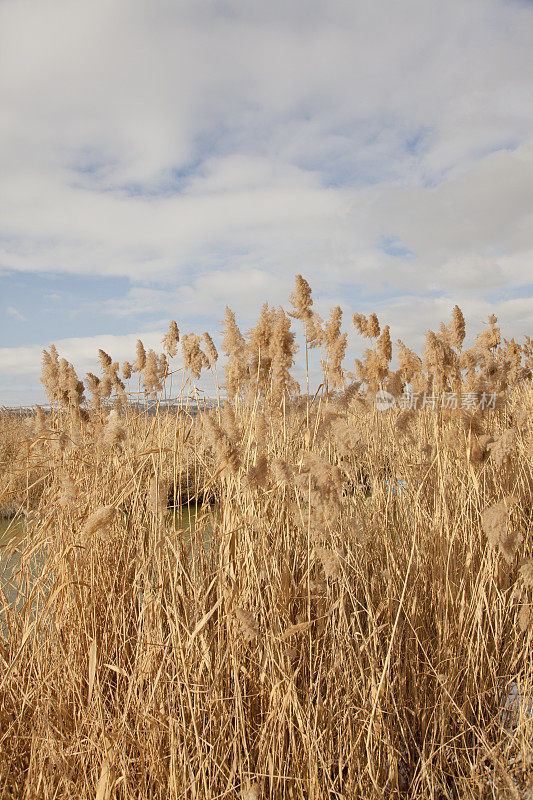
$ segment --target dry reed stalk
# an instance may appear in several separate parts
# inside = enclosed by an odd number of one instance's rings
[[[531,726],[526,710],[511,734],[502,720],[501,687],[516,683],[527,697],[533,690],[531,659],[533,556],[529,534],[533,461],[527,448],[533,398],[527,364],[533,350],[499,343],[495,320],[490,322],[479,353],[462,352],[461,392],[472,383],[507,387],[509,406],[485,413],[421,412],[379,416],[357,382],[335,397],[295,398],[291,375],[296,346],[285,314],[275,311],[273,331],[264,331],[268,355],[255,350],[263,377],[248,402],[241,400],[251,383],[250,356],[229,315],[230,381],[237,401],[196,418],[157,406],[150,414],[125,402],[119,414],[105,408],[107,397],[121,398],[116,365],[105,353],[102,377],[85,381],[92,396],[90,409],[75,386],[73,369],[50,347],[45,371],[54,407],[30,425],[11,414],[0,412],[0,498],[25,511],[26,529],[17,547],[17,566],[2,579],[0,711],[0,796],[73,798],[103,796],[143,800],[255,795],[294,798],[358,797],[477,798],[504,792],[516,797],[527,792],[527,770],[519,759],[531,749]],[[464,335],[464,321],[454,309],[450,326],[441,325],[426,365],[404,346],[398,346],[399,380],[427,387],[433,374],[450,386]],[[363,323],[373,343],[363,366],[369,381],[390,381],[390,332],[375,319]],[[205,486],[217,497],[216,507],[182,509],[176,530],[162,513],[168,480],[177,498],[182,479],[190,496],[199,498]],[[312,311],[310,291],[301,283],[300,312],[308,311],[309,335],[323,348],[327,329]],[[143,350],[137,368],[154,368],[154,382],[165,388],[166,361]],[[504,559],[487,557],[486,540],[479,530],[479,514],[488,542]],[[364,492],[355,486],[361,474],[367,476]],[[421,443],[428,463],[421,464],[417,444]],[[497,445],[487,462],[489,436]],[[392,491],[397,478],[410,488]],[[340,326],[330,336],[339,342]]]

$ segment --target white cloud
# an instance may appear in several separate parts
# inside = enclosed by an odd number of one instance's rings
[[[371,221],[385,230],[395,222],[394,202],[409,216],[412,239],[436,238],[435,221],[448,249],[461,245],[455,213],[444,213],[445,191],[438,220],[427,217],[426,208],[436,206],[423,181],[438,182],[443,175],[463,175],[463,206],[499,198],[486,167],[480,175],[475,165],[495,147],[522,142],[531,130],[533,111],[530,96],[532,8],[490,0],[465,3],[412,2],[408,11],[390,0],[348,5],[343,2],[270,4],[268,13],[255,4],[205,4],[103,0],[79,7],[62,0],[9,0],[1,5],[3,66],[0,87],[6,118],[1,139],[5,176],[3,188],[6,242],[1,260],[11,268],[130,275],[137,280],[147,273],[178,280],[196,263],[210,267],[222,249],[251,251],[252,258],[295,262],[334,239],[350,253],[368,245],[361,213],[343,216],[342,208],[369,205],[366,183],[380,184],[381,216]],[[495,204],[521,214],[530,201],[523,192]],[[477,241],[492,232],[485,214],[477,232]],[[122,186],[136,184],[142,196],[125,195]],[[497,166],[491,172],[504,172],[505,156]],[[345,187],[328,190],[331,179]]]
[[[146,349],[151,348],[161,351],[161,342],[165,332],[158,331],[148,331],[141,333],[118,335],[103,334],[89,337],[77,337],[58,340],[54,343],[59,353],[60,357],[64,357],[73,364],[81,376],[85,371],[98,371],[98,350],[102,349],[110,354],[114,360],[134,360],[137,339],[141,338]],[[36,376],[40,374],[43,349],[48,349],[52,341],[37,345],[5,348],[0,348],[0,374],[16,376]]]
[[[306,274],[318,300],[339,295],[347,285],[371,295],[386,291],[391,314],[398,310],[394,298],[417,297],[429,308],[428,293],[484,305],[487,295],[527,286],[533,249],[533,104],[531,98],[533,5],[515,0],[413,0],[407,6],[392,0],[305,0],[173,2],[169,0],[96,0],[82,5],[63,0],[5,0],[0,5],[0,101],[4,115],[0,136],[1,197],[0,275],[10,270],[128,277],[132,285],[123,297],[111,296],[106,308],[118,317],[131,316],[134,328],[145,313],[217,323],[227,302],[249,319],[264,299],[284,303],[296,272]],[[382,244],[391,237],[414,254],[409,258],[394,257]]]
[[[8,306],[5,310],[8,315],[13,318],[21,322],[27,322],[26,318],[19,310],[12,306]]]
[[[465,300],[458,294],[435,298],[406,295],[380,302],[374,302],[359,306],[359,310],[366,314],[376,310],[382,325],[390,324],[392,341],[402,337],[410,346],[418,348],[422,346],[427,330],[438,330],[441,321],[449,322],[453,306],[457,303],[461,306],[467,322],[467,341],[471,342],[491,314],[496,313],[504,337],[522,339],[533,317],[533,298],[518,298],[495,303],[479,300]],[[115,360],[122,361],[127,360],[134,361],[137,340],[141,338],[146,349],[152,348],[158,352],[162,351],[162,340],[168,326],[166,321],[165,326],[158,330],[141,331],[123,335],[100,334],[95,336],[66,338],[54,342],[60,356],[72,362],[80,375],[88,371],[99,371],[98,350],[103,349]],[[38,345],[0,348],[0,375],[25,376],[36,376],[40,374],[42,353],[53,342],[44,342]],[[340,305],[345,313],[344,327],[350,334],[350,358],[369,344],[355,334],[351,320],[352,309],[341,298],[335,297],[328,303],[322,300],[315,303],[316,308],[325,318],[334,305]],[[220,331],[210,329],[216,342],[220,342]],[[297,334],[301,334],[299,323],[295,321],[294,328]],[[254,308],[252,314],[256,318],[258,309]],[[198,326],[195,331],[201,333],[203,329]],[[178,355],[176,364],[182,363]]]

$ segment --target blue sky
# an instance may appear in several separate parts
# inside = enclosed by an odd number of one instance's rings
[[[41,349],[52,342],[83,372],[96,367],[96,351],[104,342],[115,359],[128,359],[137,336],[156,346],[173,317],[182,331],[218,331],[226,303],[235,310],[244,330],[250,327],[263,301],[286,304],[296,272],[309,278],[320,313],[339,303],[345,310],[347,328],[351,313],[376,311],[398,337],[419,348],[427,328],[436,328],[459,302],[474,333],[491,312],[499,315],[505,336],[532,334],[533,192],[533,3],[512,1],[352,0],[233,1],[105,0],[77,4],[67,0],[4,0],[0,5],[0,102],[4,116],[0,132],[0,404],[30,403],[42,399],[38,378]],[[350,335],[350,359],[365,345]]]

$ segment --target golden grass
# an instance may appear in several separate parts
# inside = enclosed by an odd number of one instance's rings
[[[372,394],[380,386],[401,386],[406,377],[391,372],[389,331],[382,335],[377,317],[356,316],[356,324],[375,343],[358,369],[363,382],[333,395],[331,387],[351,381],[342,367],[343,338],[337,309],[324,335],[305,283],[299,283],[293,299],[296,317],[306,326],[306,348],[323,347],[325,384],[313,399],[298,397],[289,371],[295,351],[286,316],[264,310],[261,325],[245,342],[229,309],[228,376],[234,401],[196,418],[162,409],[151,417],[123,400],[127,391],[111,358],[101,359],[103,373],[88,405],[70,367],[46,360],[46,378],[54,403],[52,413],[28,422],[0,414],[3,453],[0,493],[26,511],[28,521],[18,565],[0,611],[0,798],[314,798],[526,798],[531,775],[533,723],[526,704],[532,696],[532,461],[533,395],[527,347],[513,361],[491,323],[477,353],[462,354],[461,317],[454,311],[454,328],[429,337],[425,361],[403,354],[411,383],[463,392],[484,386],[500,396],[496,410],[432,409],[378,412]],[[166,391],[173,367],[138,348],[136,369],[148,393]],[[193,497],[205,500],[188,532],[174,526],[168,505]],[[185,339],[191,372],[217,362],[211,345],[204,362],[198,337]],[[172,327],[166,342],[170,360],[176,352],[178,327]],[[508,709],[510,688],[522,702]],[[183,400],[195,392],[182,378]]]

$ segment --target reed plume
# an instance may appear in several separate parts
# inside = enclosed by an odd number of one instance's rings
[[[102,370],[106,375],[109,369],[112,365],[112,359],[106,352],[99,348],[98,355]]]
[[[295,356],[298,347],[295,341],[295,336],[291,329],[290,319],[281,307],[276,312],[271,344],[271,404],[278,407],[281,401],[292,392],[298,391],[299,387],[292,377],[290,372],[295,362]]]
[[[115,516],[115,510],[113,506],[109,505],[100,508],[92,513],[87,519],[81,530],[81,534],[84,539],[88,539],[101,529],[106,527],[112,523]]]
[[[342,362],[345,356],[347,345],[347,334],[341,332],[342,316],[342,309],[338,306],[331,310],[329,321],[324,325],[324,335],[326,355],[327,359],[323,364],[325,379],[329,388],[334,389],[342,387],[344,383],[344,376],[342,366]]]
[[[53,345],[48,353],[47,349],[43,351],[42,360],[42,365],[41,382],[43,385],[46,393],[51,402],[56,402],[59,396],[59,361],[57,351]]]
[[[169,373],[169,366],[166,354],[164,353],[160,353],[158,359],[158,376],[159,382],[162,387]]]
[[[466,330],[464,317],[461,310],[458,305],[455,305],[452,312],[452,322],[450,332],[450,342],[456,349],[461,350],[465,336],[465,330]]]
[[[229,309],[226,316],[227,394],[208,412],[200,410],[200,392],[188,376],[172,403],[129,403],[122,387],[133,371],[100,354],[101,373],[87,375],[85,398],[73,366],[52,347],[43,356],[43,377],[52,405],[44,414],[0,409],[0,500],[2,514],[0,631],[0,797],[163,799],[262,796],[272,798],[444,798],[527,797],[531,732],[528,706],[533,684],[530,650],[533,631],[533,554],[531,538],[533,341],[499,339],[494,318],[476,346],[464,349],[464,319],[455,309],[450,322],[434,328],[424,360],[399,342],[393,370],[390,330],[376,319],[356,317],[369,349],[360,362],[361,383],[345,370],[340,308],[323,323],[312,309],[310,287],[301,284],[297,309],[307,321],[306,350],[316,345],[347,388],[302,394],[294,379],[302,370],[288,313],[267,307],[245,342]],[[166,393],[171,352],[146,352],[141,344],[136,365],[143,388]],[[431,410],[409,403],[410,392],[455,389],[457,403]],[[372,400],[378,386],[400,397],[398,406],[383,413]],[[213,366],[208,338],[193,336],[192,342]],[[482,388],[499,402],[481,407]]]
[[[261,394],[266,393],[269,385],[272,363],[273,334],[276,321],[276,311],[265,303],[262,307],[258,323],[248,334],[247,353],[249,364],[250,381],[255,391]]]
[[[122,444],[126,438],[126,431],[123,426],[122,422],[117,410],[114,409],[109,412],[106,422],[103,435],[103,440],[106,446],[113,448],[113,447],[120,451],[122,450]]]
[[[380,336],[380,326],[378,318],[376,314],[372,313],[368,319],[368,334],[369,338],[376,338]]]
[[[100,380],[97,376],[90,372],[86,374],[85,382],[88,389],[92,396],[92,403],[95,408],[99,408],[101,403],[100,386]]]
[[[500,468],[511,457],[515,450],[516,444],[516,431],[514,428],[510,428],[503,431],[499,438],[495,441],[489,444],[490,453],[496,464]]]
[[[520,567],[520,571],[525,587],[530,589],[533,588],[533,560],[530,559],[526,562]]]
[[[170,322],[169,329],[163,340],[163,347],[167,355],[171,358],[175,357],[179,340],[179,330],[176,322],[174,320]]]
[[[150,397],[156,397],[158,392],[162,390],[159,367],[158,357],[153,349],[149,349],[148,353],[144,353],[144,364],[141,374],[145,393]],[[138,351],[137,365],[143,362],[139,357],[139,349]]]
[[[61,476],[60,488],[61,488],[59,499],[59,504],[65,508],[74,504],[78,498],[78,493],[76,485],[68,473],[68,471]]]
[[[212,338],[208,332],[204,332],[202,337],[204,342],[205,353],[210,367],[212,369],[214,368],[218,359],[218,352],[216,347]]]
[[[142,372],[144,370],[146,363],[146,352],[143,344],[141,340],[137,340],[136,353],[135,370],[138,372]]]
[[[325,576],[331,580],[334,580],[338,578],[340,573],[340,564],[338,556],[333,550],[323,547],[315,547],[315,550],[319,558],[323,568]]]
[[[301,320],[305,323],[309,323],[312,319],[313,313],[311,309],[313,304],[311,293],[311,289],[309,284],[300,273],[295,279],[295,287],[289,298],[294,311],[288,313],[292,316]]]
[[[241,393],[248,380],[249,373],[246,361],[246,354],[245,341],[237,325],[234,313],[226,306],[224,325],[223,349],[228,357],[227,363],[225,368],[226,382],[225,388],[229,400],[232,400]]]
[[[196,334],[187,334],[182,337],[182,349],[184,365],[185,369],[189,370],[195,379],[200,379],[201,372],[204,367],[209,368],[210,364],[209,360],[205,353],[201,350],[200,346],[201,338]]]
[[[488,507],[482,512],[481,519],[483,529],[491,546],[498,549],[506,562],[510,564],[513,560],[523,539],[521,533],[514,529],[509,531],[509,520],[510,514],[509,507],[513,502],[512,497],[505,500],[494,504]]]
[[[106,399],[110,397],[112,393],[113,386],[111,378],[107,374],[99,381],[98,388],[99,398]]]
[[[233,612],[235,617],[239,623],[241,635],[246,642],[252,642],[257,636],[259,632],[259,627],[255,618],[251,612],[239,607],[236,607]]]
[[[422,374],[423,365],[421,360],[417,354],[406,346],[400,339],[397,340],[398,350],[398,364],[400,373],[404,382],[407,383],[416,384],[415,391],[420,391],[421,385],[425,385],[425,380]]]
[[[216,421],[210,413],[204,413],[202,416],[202,423],[206,438],[208,444],[217,457],[218,465],[221,470],[228,470],[234,474],[238,473],[241,465],[241,461],[237,442],[235,438],[229,436],[226,432]]]
[[[390,330],[388,325],[386,325],[383,330],[378,342],[378,349],[381,356],[384,361],[389,362],[392,358],[392,344],[390,336]]]

